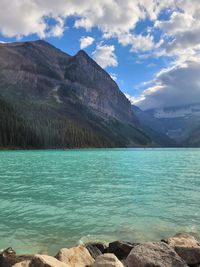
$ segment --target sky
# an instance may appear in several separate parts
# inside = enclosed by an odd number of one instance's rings
[[[10,1],[0,0],[0,42],[26,41],[44,39],[72,56],[77,53],[80,49],[84,49],[98,64],[108,72],[132,103],[144,110],[178,106],[200,103],[200,0],[55,0],[14,0]]]

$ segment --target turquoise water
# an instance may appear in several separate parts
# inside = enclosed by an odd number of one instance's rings
[[[53,255],[59,248],[73,245],[91,240],[104,240],[108,241],[118,239],[133,241],[158,240],[167,235],[182,231],[188,231],[200,235],[200,149],[92,149],[89,150],[4,151],[0,151],[0,248],[11,246],[19,252],[48,252]]]

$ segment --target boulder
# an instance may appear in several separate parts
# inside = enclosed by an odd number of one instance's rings
[[[96,259],[96,257],[102,254],[102,253],[98,247],[97,247],[95,243],[87,243],[89,244],[85,244],[85,246],[89,252],[91,256],[95,259]]]
[[[98,256],[102,254],[107,252],[108,245],[106,244],[108,243],[100,242],[90,242],[88,243],[87,243],[84,245],[88,250],[90,254],[94,259]]]
[[[53,257],[47,255],[43,255],[35,254],[29,265],[29,267],[70,267],[69,265],[60,261]]]
[[[146,242],[148,243],[139,244],[134,247],[131,251],[126,260],[126,263],[128,267],[186,267],[187,265],[182,258],[180,258],[178,254],[168,245],[164,243],[160,242]]]
[[[114,254],[108,253],[104,253],[106,254],[103,254],[97,257],[93,265],[91,266],[94,267],[124,267],[123,265],[117,258]]]
[[[127,258],[127,257],[134,246],[132,243],[121,241],[116,241],[109,243],[109,246],[107,250],[108,253],[112,253],[115,254],[116,257],[121,260]]]
[[[65,248],[61,249],[55,257],[60,261],[65,263],[71,266],[72,267],[83,267],[90,266],[93,264],[94,260],[90,254],[86,247],[82,246],[78,246],[69,249]]]
[[[18,267],[24,267],[28,266],[28,263],[32,260],[33,256],[34,255],[17,255],[15,251],[11,248],[8,248],[6,249],[0,253],[0,267],[9,267],[13,266]]]
[[[166,243],[175,250],[180,257],[184,259],[187,264],[191,266],[196,265],[200,265],[200,246],[198,241],[191,235],[187,233],[180,233],[162,240],[161,241]]]
[[[4,250],[0,253],[0,266],[3,267],[9,267],[15,264],[16,262],[16,252],[10,247]]]

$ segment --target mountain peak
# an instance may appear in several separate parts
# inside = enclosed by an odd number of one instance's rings
[[[46,44],[50,45],[48,42],[42,39],[38,39],[38,40],[33,41],[33,44],[35,42],[36,43],[45,44],[46,46]]]
[[[44,49],[48,49],[60,51],[63,53],[61,50],[55,47],[50,43],[44,40],[38,39],[39,40],[24,42],[25,43],[21,43],[26,46],[32,46],[38,48]]]
[[[90,56],[83,50],[79,50],[75,56],[76,57],[80,58],[84,58],[88,60],[92,60]]]
[[[87,64],[87,66],[89,66],[88,63],[94,68],[96,69],[103,74],[106,78],[106,79],[110,79],[114,82],[111,78],[110,76],[98,63],[83,50],[79,50],[77,54],[74,57],[78,60],[79,64]]]
[[[53,47],[55,50],[55,47],[53,45],[46,41],[41,39],[39,39],[34,41],[28,42],[26,42],[31,44],[34,45],[40,45],[48,47],[46,46],[50,47]]]

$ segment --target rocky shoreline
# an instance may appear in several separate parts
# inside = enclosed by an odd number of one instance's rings
[[[6,249],[0,253],[0,267],[188,267],[186,266],[195,267],[200,267],[200,245],[196,238],[190,234],[186,233],[180,233],[173,236],[169,237],[158,242],[133,243],[122,241],[115,241],[108,244],[97,242],[86,243],[85,245],[69,248],[62,248],[54,257],[52,256],[39,254],[31,255],[19,255],[11,248]]]

